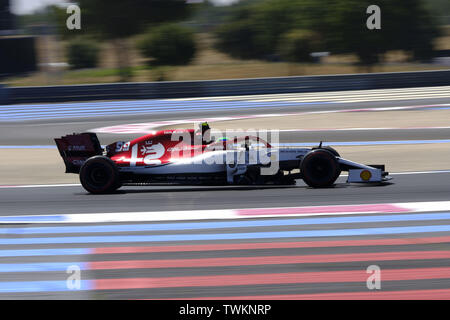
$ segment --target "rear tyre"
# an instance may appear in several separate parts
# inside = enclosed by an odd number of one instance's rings
[[[303,179],[308,186],[315,188],[323,188],[332,186],[341,173],[340,167],[335,155],[330,152],[330,151],[322,149],[317,149],[311,151],[305,155],[300,165],[300,169],[302,174]]]
[[[121,187],[119,172],[114,162],[110,159],[104,156],[95,156],[88,159],[83,165],[80,170],[80,181],[83,187],[89,192],[95,194],[102,194],[111,193]]]

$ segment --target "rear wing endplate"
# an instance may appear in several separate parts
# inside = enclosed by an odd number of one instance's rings
[[[89,158],[96,155],[103,155],[103,150],[95,133],[81,133],[79,134],[75,134],[63,136],[63,137],[54,139],[60,154],[66,166],[66,173],[78,173],[83,163]]]

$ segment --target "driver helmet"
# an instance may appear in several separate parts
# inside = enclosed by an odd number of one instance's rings
[[[206,143],[212,142],[211,141],[210,127],[209,124],[207,122],[203,122],[199,124],[200,130],[199,130],[201,133],[203,142]]]
[[[202,122],[200,125],[202,132],[203,133],[207,130],[211,129],[210,128],[209,124],[206,122]]]

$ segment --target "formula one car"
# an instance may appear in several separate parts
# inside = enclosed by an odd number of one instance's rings
[[[82,186],[90,193],[98,194],[114,192],[123,185],[143,185],[159,183],[182,184],[238,184],[242,185],[277,184],[295,184],[295,179],[303,179],[308,186],[315,188],[332,187],[342,171],[349,171],[347,183],[379,183],[390,179],[383,165],[364,165],[341,158],[338,152],[329,146],[319,146],[312,148],[287,148],[275,147],[257,135],[246,135],[229,139],[225,138],[209,141],[209,125],[200,130],[190,129],[157,131],[128,142],[115,142],[103,149],[95,133],[74,134],[55,139],[56,144],[66,166],[66,173],[75,173],[79,175]]]

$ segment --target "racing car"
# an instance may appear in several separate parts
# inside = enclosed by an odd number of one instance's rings
[[[318,146],[310,148],[294,148],[273,146],[258,135],[244,135],[230,139],[223,137],[211,141],[209,126],[203,124],[202,130],[188,129],[162,130],[149,133],[131,141],[119,141],[102,147],[96,134],[91,132],[70,134],[54,140],[65,164],[66,172],[78,174],[82,185],[88,192],[95,194],[112,193],[124,185],[179,184],[197,185],[202,184],[223,184],[252,185],[271,184],[286,185],[295,184],[295,179],[302,179],[309,187],[316,188],[332,187],[343,170],[348,172],[347,183],[379,183],[391,179],[386,171],[384,165],[365,165],[342,158],[336,150],[329,146],[323,146],[321,141]]]

